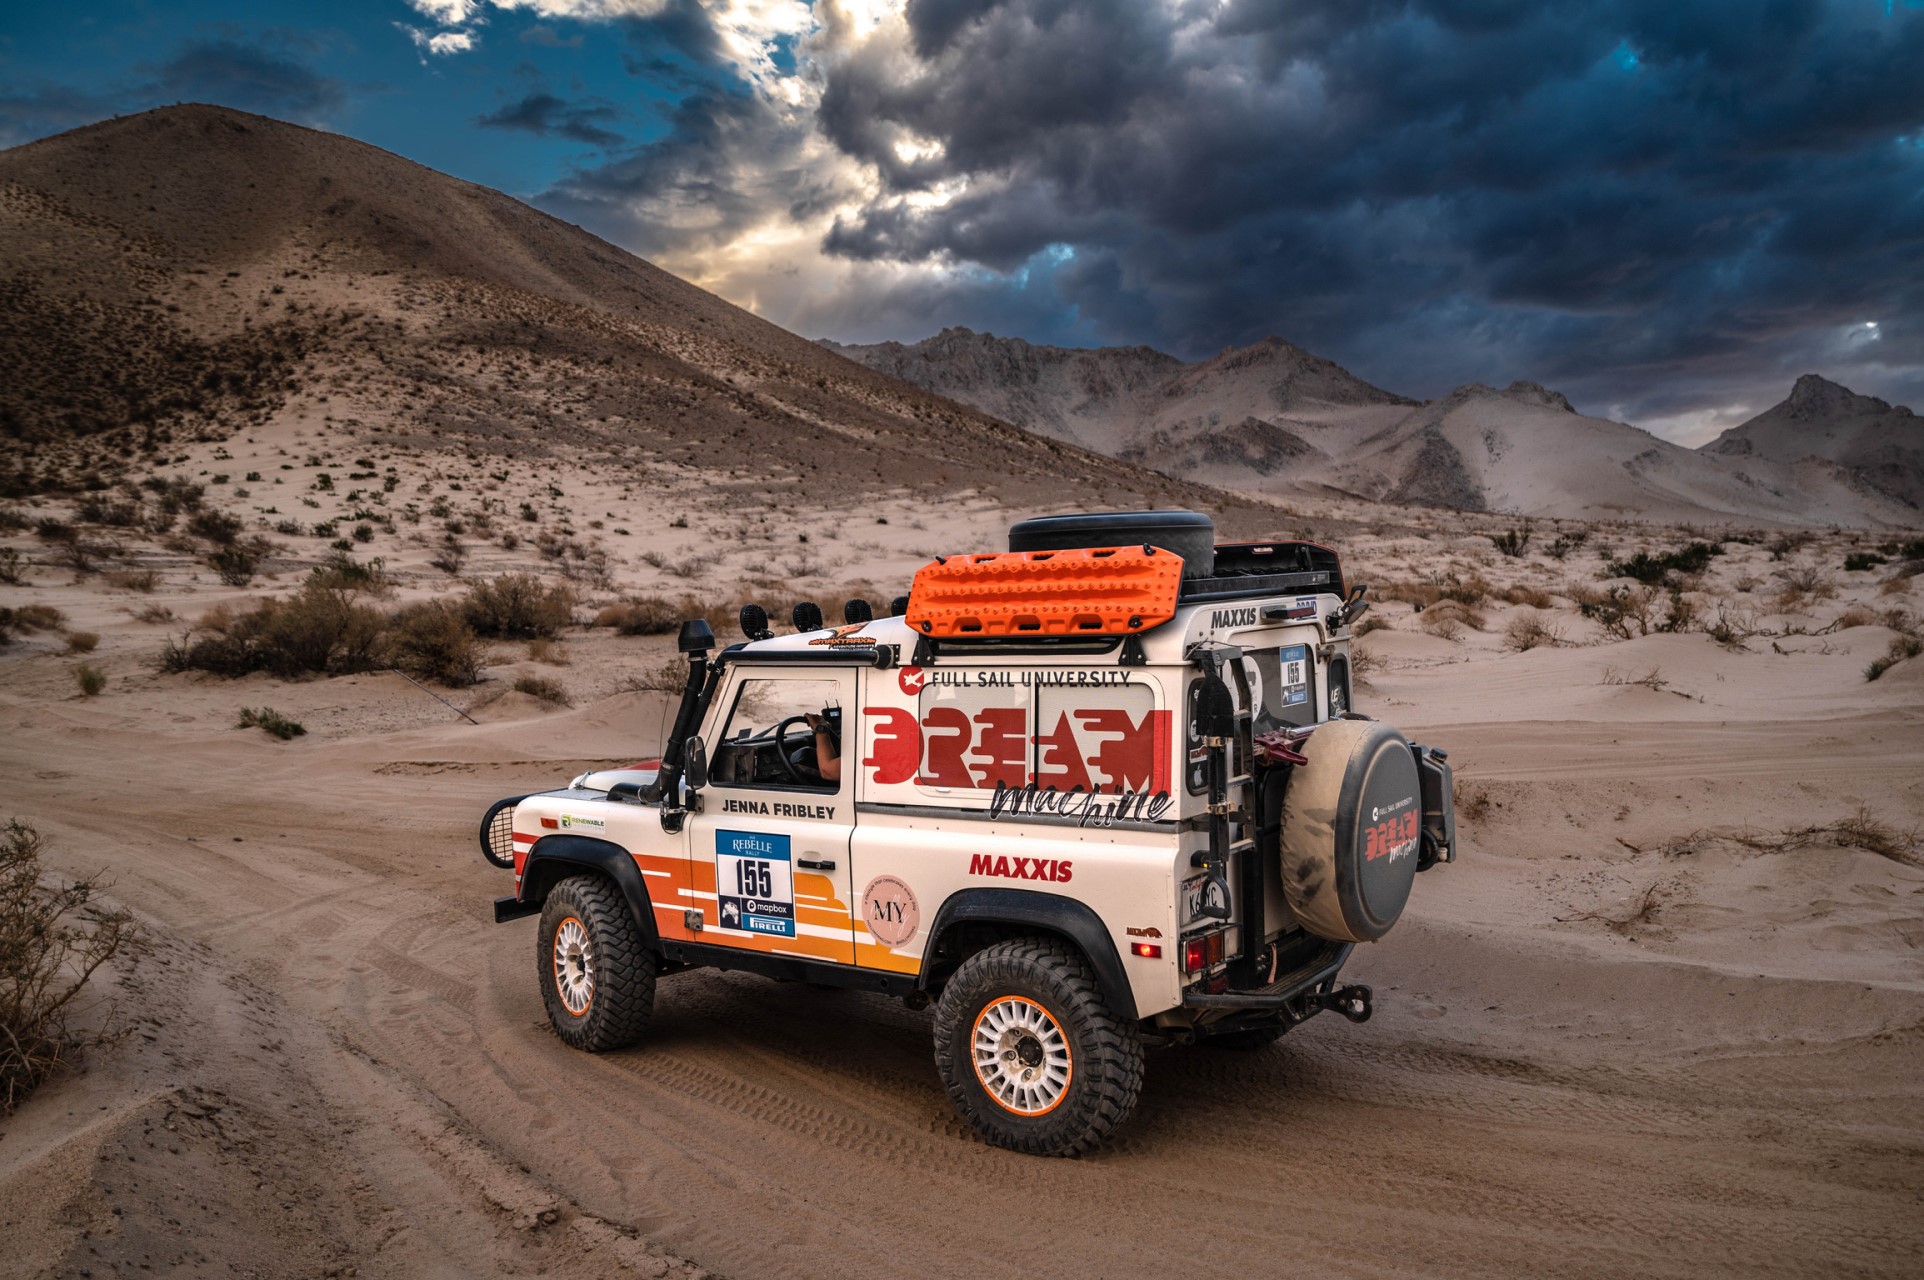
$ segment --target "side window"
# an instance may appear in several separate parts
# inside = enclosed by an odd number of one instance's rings
[[[718,742],[710,747],[710,776],[720,786],[836,791],[840,782],[824,777],[825,766],[838,777],[843,723],[840,682],[820,679],[752,678],[742,681]],[[820,745],[808,717],[819,717],[829,728],[826,747]],[[822,750],[833,750],[833,763],[821,757]]]

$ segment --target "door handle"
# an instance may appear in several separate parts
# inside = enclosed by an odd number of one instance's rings
[[[836,869],[836,862],[832,860],[820,860],[798,859],[797,864],[802,869],[817,871],[832,871]]]

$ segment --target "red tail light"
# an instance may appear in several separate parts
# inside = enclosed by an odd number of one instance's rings
[[[1220,929],[1207,934],[1183,939],[1183,969],[1189,973],[1200,973],[1215,965],[1222,963],[1225,957],[1227,930]]]

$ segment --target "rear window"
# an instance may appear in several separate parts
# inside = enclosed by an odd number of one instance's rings
[[[1251,671],[1255,732],[1259,734],[1288,726],[1305,726],[1317,720],[1308,645],[1292,645],[1273,650],[1258,651],[1247,654]]]

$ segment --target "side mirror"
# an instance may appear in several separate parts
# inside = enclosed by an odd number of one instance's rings
[[[1235,711],[1234,700],[1227,685],[1218,673],[1212,670],[1202,680],[1196,703],[1196,729],[1199,736],[1211,738],[1229,738],[1235,734]]]
[[[684,751],[683,773],[685,784],[690,790],[698,791],[705,788],[709,781],[705,744],[700,736],[692,736],[686,740]]]

